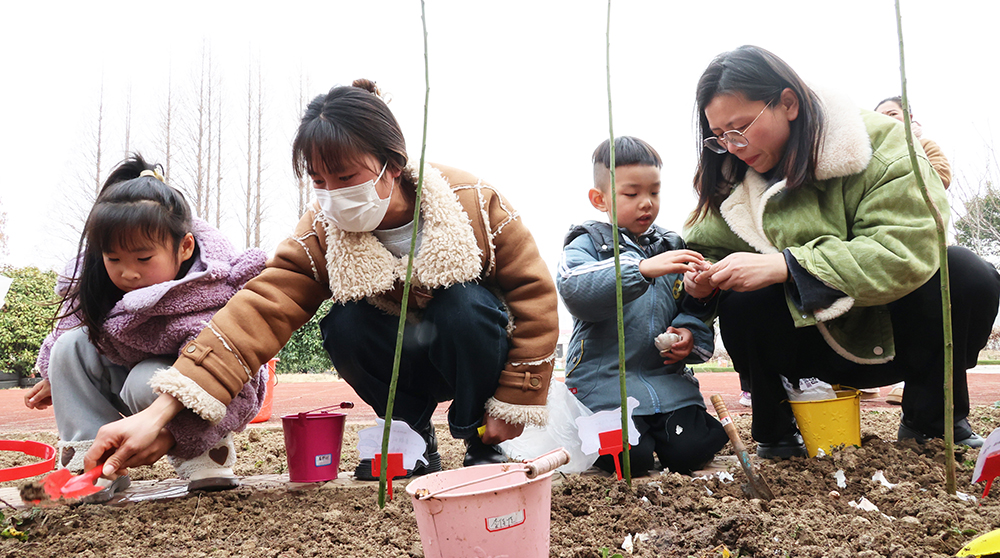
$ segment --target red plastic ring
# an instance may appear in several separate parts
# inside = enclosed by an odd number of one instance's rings
[[[0,469],[0,481],[8,481],[26,478],[43,474],[54,469],[55,463],[56,449],[50,445],[34,441],[0,440],[0,451],[17,451],[32,456],[41,458],[43,461],[22,466]]]

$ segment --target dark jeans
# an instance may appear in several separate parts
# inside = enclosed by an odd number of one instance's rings
[[[728,436],[720,422],[699,406],[692,405],[671,412],[644,416],[634,416],[633,420],[640,435],[638,444],[630,448],[629,454],[632,476],[643,476],[654,467],[654,452],[659,458],[661,466],[671,471],[686,474],[699,469],[712,460],[716,453],[723,448],[728,441]],[[616,472],[612,455],[601,455],[594,465],[608,472]]]
[[[475,435],[484,418],[486,401],[494,394],[508,354],[507,315],[500,301],[485,288],[475,284],[465,283],[434,291],[434,297],[424,311],[419,324],[406,323],[392,418],[405,421],[418,432],[428,424],[438,403],[453,400],[448,416],[451,433],[456,438],[465,439]],[[338,373],[381,418],[385,416],[396,342],[399,316],[388,314],[364,301],[335,305],[320,324],[324,345]]]
[[[737,371],[748,376],[752,384],[753,436],[757,442],[772,443],[795,431],[792,413],[779,377],[783,375],[791,380],[815,376],[826,382],[860,388],[888,385],[902,380],[906,382],[902,405],[904,424],[929,436],[942,436],[944,424],[943,381],[944,355],[939,274],[935,274],[926,284],[889,305],[896,350],[895,359],[885,364],[869,365],[854,363],[836,354],[825,341],[816,327],[795,328],[785,302],[783,286],[779,284],[752,292],[727,292],[720,301],[720,327],[724,344]],[[954,352],[954,416],[956,423],[968,415],[969,403],[966,370],[976,365],[978,354],[987,342],[1000,300],[1000,276],[993,267],[965,248],[952,246],[948,248]],[[956,439],[968,436],[967,432],[956,432]]]

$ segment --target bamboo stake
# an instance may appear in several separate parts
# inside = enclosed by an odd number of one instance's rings
[[[946,228],[941,212],[931,197],[919,168],[912,135],[906,83],[903,33],[899,0],[895,0],[896,19],[899,42],[899,48],[903,118],[907,145],[912,167],[921,193],[936,223],[940,260],[940,284],[942,304],[944,355],[944,431],[946,490],[952,495],[956,494],[956,479],[954,449],[954,429],[953,356],[954,352],[950,295],[950,278],[947,254]]]
[[[631,481],[629,447],[628,416],[624,344],[622,278],[620,260],[619,237],[617,214],[617,203],[615,179],[615,138],[613,130],[610,60],[610,32],[611,0],[608,0],[608,9],[606,39],[606,60],[609,116],[610,152],[610,175],[612,206],[611,214],[613,235],[616,284],[616,305],[618,334],[619,372],[622,418],[622,466],[624,477],[627,483],[631,487]]]
[[[427,31],[424,0],[420,0],[422,24],[425,68],[425,92],[423,130],[413,221],[413,229],[403,291],[392,372],[386,409],[383,435],[382,440],[378,503],[380,508],[384,508],[387,485],[388,449],[394,402],[397,385],[410,288],[420,214],[427,134],[429,94],[430,93]]]

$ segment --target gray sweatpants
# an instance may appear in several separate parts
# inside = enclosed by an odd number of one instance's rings
[[[86,328],[78,328],[62,334],[53,346],[50,358],[48,377],[51,386],[53,407],[60,438],[63,442],[72,442],[93,440],[101,426],[146,409],[158,397],[147,384],[155,371],[172,366],[175,358],[170,356],[154,357],[141,362],[130,369],[114,364],[98,352],[88,339]]]

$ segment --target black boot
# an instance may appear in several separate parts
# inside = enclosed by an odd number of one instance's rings
[[[504,463],[507,459],[500,450],[498,446],[485,444],[477,435],[465,440],[466,452],[463,462],[464,467],[478,465]]]
[[[954,423],[954,437],[953,439],[955,444],[964,445],[974,448],[982,447],[985,443],[985,439],[975,433],[971,428],[967,419],[961,419]],[[935,437],[923,433],[916,427],[909,425],[904,417],[901,421],[898,431],[897,440],[911,439],[915,439],[920,443],[924,443]]]
[[[781,458],[785,459],[793,457],[808,457],[808,453],[801,435],[797,432],[786,435],[777,441],[772,443],[767,443],[759,442],[757,448],[757,456],[764,459],[777,459]]]
[[[442,469],[435,431],[433,424],[428,423],[426,427],[418,431],[425,441],[426,445],[425,451],[423,455],[427,462],[427,464],[418,460],[413,470],[407,469],[405,475],[401,478],[409,478],[413,476],[418,476],[441,471]],[[355,470],[355,479],[369,481],[379,480],[379,476],[372,474],[372,459],[362,459],[359,463]]]

